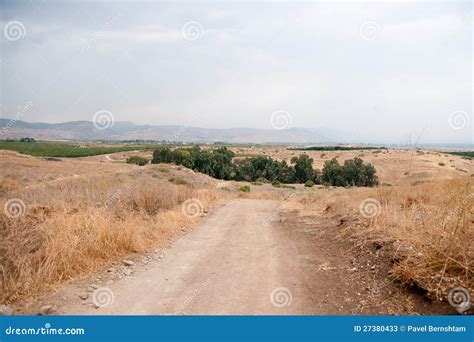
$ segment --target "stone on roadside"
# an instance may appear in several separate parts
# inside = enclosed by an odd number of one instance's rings
[[[46,315],[50,314],[50,313],[54,312],[54,309],[52,305],[43,305],[39,310],[38,314],[43,316]]]
[[[6,305],[0,305],[0,316],[4,316],[13,315],[13,309],[10,307]]]
[[[130,260],[123,260],[123,264],[126,266],[133,266],[134,264],[134,262]]]

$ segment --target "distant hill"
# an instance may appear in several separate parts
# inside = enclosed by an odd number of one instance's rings
[[[131,122],[114,122],[113,126],[105,129],[97,129],[91,121],[74,121],[56,124],[40,123],[31,123],[6,119],[0,119],[0,139],[27,137],[32,137],[38,140],[146,140],[205,143],[223,142],[232,143],[288,143],[303,144],[336,142],[330,137],[325,135],[322,129],[311,129],[293,128],[284,130],[270,129],[236,128],[226,129],[214,129],[180,126],[163,126],[137,125]]]

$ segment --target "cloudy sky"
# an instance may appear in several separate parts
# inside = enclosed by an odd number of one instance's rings
[[[285,118],[289,127],[338,129],[365,141],[405,142],[419,138],[421,142],[474,143],[472,110],[473,14],[471,2],[373,3],[344,2],[336,4],[325,2],[206,2],[115,2],[5,1],[1,0],[1,118],[22,118],[30,122],[59,122],[92,119],[97,111],[108,110],[117,121],[131,121],[138,124],[167,125],[188,125],[212,128],[248,127],[272,129],[272,112],[287,113]]]

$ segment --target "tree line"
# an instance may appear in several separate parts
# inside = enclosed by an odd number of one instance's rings
[[[173,163],[201,172],[218,179],[244,181],[256,181],[265,180],[271,182],[288,183],[305,183],[324,184],[336,186],[366,186],[371,187],[378,184],[375,167],[370,164],[365,164],[362,159],[358,158],[347,160],[341,165],[336,158],[326,161],[322,170],[312,168],[313,159],[305,154],[293,157],[288,164],[285,160],[279,161],[266,156],[260,156],[234,159],[235,153],[225,147],[221,147],[213,150],[204,150],[197,146],[189,148],[180,148],[172,149],[168,147],[160,147],[154,151],[152,163]]]

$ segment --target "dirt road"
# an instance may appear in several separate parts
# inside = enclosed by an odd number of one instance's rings
[[[285,260],[293,248],[292,244],[278,239],[273,230],[273,221],[277,221],[280,202],[264,200],[236,200],[228,203],[219,209],[202,224],[180,239],[167,251],[163,259],[153,261],[146,270],[137,269],[133,276],[126,277],[108,287],[109,293],[104,289],[103,300],[106,305],[99,308],[82,304],[79,299],[60,309],[65,314],[131,314],[142,315],[171,314],[289,314],[306,312],[304,305],[305,301],[292,272],[297,266],[298,260]],[[112,294],[114,303],[109,303]],[[99,293],[95,301],[100,300]]]
[[[317,215],[308,219],[291,210],[283,210],[283,201],[238,199],[228,202],[168,248],[164,255],[152,258],[144,264],[137,262],[130,266],[120,266],[126,275],[111,283],[101,276],[99,284],[91,284],[92,280],[72,284],[45,300],[58,308],[57,314],[112,315],[291,315],[379,314],[446,313],[446,308],[440,307],[434,309],[432,305],[409,291],[396,287],[387,276],[389,261],[379,249],[356,251],[352,242],[340,234],[340,221]]]

